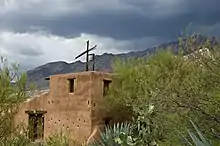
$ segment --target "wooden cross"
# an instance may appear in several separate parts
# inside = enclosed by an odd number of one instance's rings
[[[92,56],[92,60],[93,64],[92,69],[94,72],[95,68],[95,54],[90,54],[88,55]]]
[[[74,58],[77,59],[85,54],[86,54],[86,71],[89,71],[89,52],[93,50],[98,46],[96,45],[93,47],[89,49],[89,40],[85,43],[87,43],[86,51],[85,51],[76,57]]]

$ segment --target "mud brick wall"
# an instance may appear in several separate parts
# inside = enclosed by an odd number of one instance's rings
[[[22,122],[26,125],[28,125],[28,114],[25,113],[26,110],[41,110],[46,111],[44,122],[44,139],[51,135],[55,134],[60,132],[69,134],[73,138],[82,141],[86,140],[90,135],[94,127],[94,126],[98,125],[102,126],[104,123],[104,116],[102,111],[100,111],[101,107],[103,104],[103,80],[111,80],[111,75],[113,75],[109,73],[97,72],[83,72],[79,73],[75,73],[65,74],[50,76],[50,91],[41,95],[40,97],[36,97],[22,104],[21,104],[19,112],[15,118],[15,123],[17,124]],[[69,79],[74,79],[74,90],[71,94],[69,88],[70,85]]]

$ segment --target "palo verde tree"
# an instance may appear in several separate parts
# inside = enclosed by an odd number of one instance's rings
[[[218,89],[220,85],[216,86],[219,77],[217,73],[220,65],[215,65],[216,72],[214,73],[209,67],[204,65],[208,63],[210,58],[204,58],[205,54],[198,53],[187,57],[180,51],[177,55],[172,53],[170,49],[159,51],[155,54],[146,58],[128,60],[124,61],[117,60],[114,64],[114,69],[117,75],[113,80],[108,97],[106,99],[108,108],[121,107],[121,109],[128,108],[132,110],[131,114],[135,114],[135,118],[140,120],[146,127],[143,134],[143,129],[141,135],[145,142],[148,143],[154,141],[161,143],[175,144],[180,143],[180,136],[177,134],[180,132],[184,134],[185,129],[189,126],[189,118],[200,127],[201,131],[209,136],[214,136],[211,129],[220,130],[219,120],[220,114],[218,111],[220,110],[220,93]],[[187,44],[187,48],[198,50],[202,48],[209,47],[204,44],[200,45],[199,47],[189,43],[190,39],[185,42]],[[215,52],[211,52],[210,53],[215,54]]]
[[[0,144],[3,145],[11,138],[12,134],[14,134],[19,127],[14,127],[13,124],[13,117],[18,111],[18,105],[27,98],[26,93],[25,95],[26,78],[26,74],[24,73],[20,73],[18,64],[14,63],[8,63],[8,62],[5,58],[1,57],[0,79]]]

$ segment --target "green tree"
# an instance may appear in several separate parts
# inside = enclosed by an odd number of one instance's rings
[[[13,124],[13,116],[18,112],[18,108],[19,104],[27,98],[27,96],[25,92],[26,82],[26,74],[19,71],[19,65],[15,63],[8,63],[8,62],[5,58],[1,57],[1,59],[0,66],[1,64],[0,73],[0,143],[1,145],[5,145],[11,137],[12,135],[16,133],[16,130],[20,127],[14,127]]]
[[[209,62],[209,60],[199,53],[186,57],[180,51],[178,55],[173,54],[169,49],[165,51],[162,50],[153,55],[146,58],[123,61],[117,60],[114,64],[114,70],[117,75],[114,79],[108,96],[106,99],[109,109],[116,107],[126,108],[130,108],[136,117],[142,117],[143,121],[148,128],[145,135],[146,139],[148,142],[156,140],[158,142],[169,143],[169,145],[175,145],[180,142],[178,131],[184,131],[187,126],[190,126],[188,120],[191,119],[200,127],[201,131],[210,135],[211,137],[211,129],[214,128],[217,132],[219,129],[219,118],[220,102],[218,86],[215,86],[216,82],[220,76],[216,77],[213,72],[210,76],[211,69],[202,64]],[[195,46],[190,39],[185,42],[187,45],[187,49],[195,51],[200,47],[208,47],[204,44]],[[220,71],[217,65],[216,67],[216,72]],[[210,53],[215,54],[215,51]]]

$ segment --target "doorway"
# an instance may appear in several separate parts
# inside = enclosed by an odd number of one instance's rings
[[[34,113],[29,111],[28,113],[27,111],[28,115],[28,135],[29,139],[33,140],[31,141],[42,140],[44,136],[44,112],[36,112]]]

